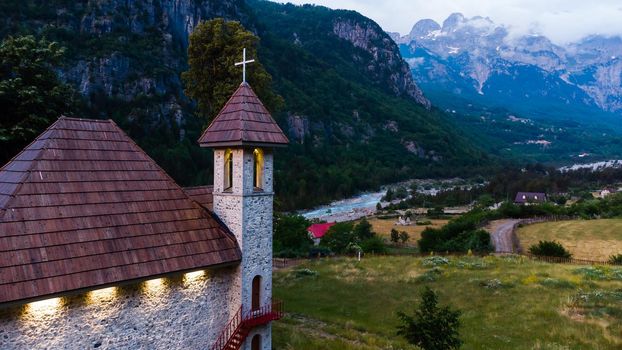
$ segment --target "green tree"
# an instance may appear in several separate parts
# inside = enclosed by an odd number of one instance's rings
[[[440,350],[457,349],[461,346],[462,342],[459,337],[460,317],[461,312],[457,310],[453,310],[448,306],[438,307],[438,295],[427,286],[421,295],[421,302],[418,309],[416,309],[413,316],[406,315],[405,313],[397,312],[402,324],[398,326],[398,334],[406,338],[410,343],[418,346],[425,350]]]
[[[371,238],[375,236],[375,232],[372,231],[372,226],[366,218],[363,218],[354,228],[354,234],[360,241],[365,240]]]
[[[354,231],[354,225],[349,222],[342,222],[334,225],[330,228],[321,240],[321,244],[326,247],[330,248],[333,252],[338,253],[342,253],[346,251],[349,245],[354,244],[360,243],[360,240],[355,236]]]
[[[71,88],[59,80],[55,70],[62,62],[65,49],[61,47],[55,42],[49,42],[44,39],[37,39],[33,36],[6,37],[0,45],[0,109],[2,113],[0,120],[0,159],[3,163],[16,153],[61,115],[70,113],[76,105]]]
[[[274,250],[275,254],[282,255],[290,257],[307,255],[313,244],[313,242],[309,236],[307,229],[311,223],[310,221],[299,215],[286,215],[276,214],[274,222]]]
[[[188,55],[189,70],[182,73],[182,79],[185,85],[185,91],[186,95],[197,101],[201,117],[207,122],[211,121],[217,114],[240,83],[242,79],[242,68],[234,64],[241,60],[243,47],[247,52],[247,59],[255,59],[255,62],[247,66],[247,80],[269,110],[275,111],[283,106],[283,99],[271,90],[272,79],[258,59],[257,50],[259,43],[259,38],[235,21],[226,21],[220,17],[212,20],[201,22],[190,36],[189,40]]]
[[[392,228],[390,234],[390,238],[391,242],[396,243],[398,243],[400,238],[399,237],[399,232],[394,228]]]
[[[401,240],[402,244],[406,243],[409,239],[410,238],[408,233],[405,231],[401,231],[399,234],[399,239]]]

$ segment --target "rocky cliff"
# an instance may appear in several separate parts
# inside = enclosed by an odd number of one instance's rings
[[[396,95],[405,95],[411,97],[417,102],[429,108],[431,107],[429,100],[424,97],[423,93],[415,83],[410,72],[408,65],[403,59],[400,54],[397,45],[382,30],[377,24],[369,20],[359,21],[347,18],[336,18],[333,24],[333,33],[339,37],[348,41],[358,48],[364,50],[374,58],[370,61],[366,62],[356,55],[352,59],[364,66],[375,79],[388,85]]]

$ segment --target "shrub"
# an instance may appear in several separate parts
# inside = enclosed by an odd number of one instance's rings
[[[393,243],[398,243],[400,238],[399,236],[399,232],[394,228],[392,228],[390,234],[390,238]]]
[[[458,349],[462,344],[458,332],[460,325],[460,311],[454,310],[447,306],[443,307],[438,307],[438,297],[436,293],[429,288],[426,288],[421,295],[421,302],[419,306],[415,311],[413,317],[399,311],[398,316],[401,322],[398,328],[397,334],[407,339],[409,343],[414,344],[425,350],[437,350]]]
[[[383,253],[386,251],[386,247],[384,242],[382,238],[377,236],[375,236],[361,242],[361,248],[363,252],[368,253]]]
[[[423,266],[430,267],[434,267],[444,265],[448,265],[449,263],[449,259],[443,257],[435,256],[431,256],[433,257],[429,257],[422,259],[422,262]]]
[[[539,243],[531,246],[529,249],[529,253],[533,255],[540,256],[550,257],[571,258],[572,254],[564,248],[562,244],[556,241],[539,241]]]
[[[300,269],[293,271],[293,273],[296,278],[309,277],[314,277],[318,275],[318,272],[316,271],[305,268],[304,269]]]
[[[617,265],[622,265],[622,254],[616,254],[618,255],[613,255],[609,257],[609,263]]]
[[[409,239],[410,238],[409,234],[405,231],[401,231],[399,234],[399,239],[401,240],[402,244],[406,243]]]

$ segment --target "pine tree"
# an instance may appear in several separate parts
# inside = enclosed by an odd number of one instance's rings
[[[398,334],[406,338],[410,343],[418,346],[425,350],[440,350],[457,349],[461,346],[462,342],[459,337],[458,330],[460,326],[460,312],[446,307],[438,307],[438,295],[427,286],[421,295],[421,303],[412,317],[399,311],[398,316],[402,323],[398,328]]]

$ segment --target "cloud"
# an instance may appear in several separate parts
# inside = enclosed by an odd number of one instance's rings
[[[572,0],[404,0],[289,0],[294,4],[313,3],[333,8],[355,10],[375,20],[387,31],[408,33],[415,22],[421,19],[430,18],[442,23],[451,13],[460,12],[468,17],[479,16],[490,17],[495,23],[505,25],[514,34],[536,33],[545,35],[555,42],[561,44],[576,41],[591,34],[614,35],[622,35],[622,8],[619,0],[600,0],[596,1]]]

